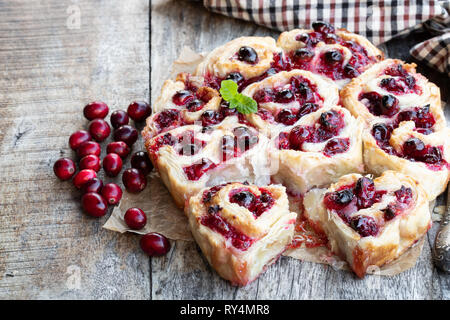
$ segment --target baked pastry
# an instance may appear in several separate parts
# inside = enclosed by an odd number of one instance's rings
[[[441,105],[440,89],[415,70],[416,64],[407,64],[397,59],[388,59],[372,66],[358,77],[352,80],[341,92],[341,99],[344,107],[350,110],[353,115],[362,117],[367,123],[376,119],[383,121],[390,119],[392,124],[410,120],[415,122],[417,130],[423,133],[441,130],[446,125]]]
[[[364,276],[369,266],[381,266],[397,258],[423,236],[431,226],[431,218],[426,194],[422,187],[412,177],[393,171],[385,171],[381,176],[373,180],[368,176],[362,176],[358,174],[351,174],[341,177],[337,183],[331,185],[327,190],[321,189],[314,189],[307,193],[304,198],[305,215],[318,232],[323,232],[328,238],[331,250],[349,263],[354,272],[360,277]]]
[[[219,90],[221,81],[226,79],[230,79],[236,82],[241,89],[249,84],[260,80],[268,76],[285,69],[287,63],[281,49],[277,47],[274,39],[270,37],[240,37],[229,42],[211,51],[198,66],[195,73],[196,76],[201,76],[205,78],[205,84]]]
[[[447,128],[434,132],[426,134],[416,130],[416,126],[414,121],[403,121],[398,126],[388,123],[378,122],[375,119],[363,133],[364,159],[366,169],[370,172],[378,175],[389,169],[398,171],[414,177],[421,183],[428,196],[428,200],[434,200],[438,195],[444,191],[449,180],[450,173],[449,169],[450,151],[449,139],[450,135],[450,130]]]
[[[291,71],[282,71],[265,79],[250,85],[243,90],[242,94],[253,98],[258,104],[258,112],[248,115],[246,119],[260,130],[269,135],[271,131],[278,131],[287,126],[294,125],[299,119],[308,114],[316,111],[323,107],[330,107],[338,104],[339,100],[338,88],[331,80],[304,70],[293,70]]]
[[[152,162],[157,169],[164,183],[172,195],[177,205],[182,208],[189,197],[195,194],[202,188],[232,181],[244,181],[255,182],[262,185],[270,183],[269,150],[269,140],[253,128],[240,124],[235,118],[230,117],[214,128],[197,125],[188,125],[179,127],[146,140],[145,144]]]
[[[302,69],[321,74],[335,81],[340,89],[351,80],[350,79],[355,78],[371,65],[383,59],[384,54],[364,37],[347,31],[342,29],[336,30],[330,24],[322,22],[316,22],[312,24],[312,30],[300,29],[296,29],[282,33],[278,39],[277,45],[282,48],[290,59],[291,63],[293,69]]]
[[[363,128],[362,119],[355,119],[348,110],[337,106],[326,108],[324,107],[315,112],[305,116],[294,126],[288,127],[271,139],[275,150],[272,155],[272,171],[275,172],[272,178],[274,182],[283,184],[291,192],[297,194],[303,194],[313,187],[324,187],[335,181],[342,175],[353,172],[363,172],[361,133]]]
[[[271,264],[275,262],[283,252],[293,237],[296,213],[289,211],[288,200],[284,186],[272,185],[264,187],[239,183],[232,183],[204,189],[190,200],[185,210],[188,217],[191,231],[195,239],[209,263],[221,276],[236,285],[245,285],[254,280]]]

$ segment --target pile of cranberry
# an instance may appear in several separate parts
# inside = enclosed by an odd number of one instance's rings
[[[113,135],[113,141],[108,144],[106,148],[107,153],[103,160],[100,159],[101,149],[100,143],[106,140],[111,135],[111,126],[103,119],[109,114],[109,107],[103,102],[93,102],[86,105],[83,111],[84,115],[90,122],[87,130],[78,130],[69,137],[69,147],[77,153],[79,171],[77,171],[75,162],[69,158],[61,158],[56,161],[53,168],[55,175],[62,180],[71,180],[75,187],[82,192],[81,203],[84,212],[93,217],[102,217],[107,213],[109,205],[115,205],[119,203],[122,197],[122,189],[115,183],[104,183],[97,175],[102,166],[106,176],[115,177],[122,171],[123,161],[130,153],[133,145],[138,140],[138,131],[128,123],[130,118],[136,123],[144,121],[151,113],[151,107],[145,102],[136,101],[129,105],[127,111],[121,110],[114,111],[110,117],[110,123],[114,130]],[[146,175],[154,169],[146,151],[138,151],[133,154],[130,161],[131,167],[122,172],[122,182],[128,192],[137,193],[145,189],[147,182]],[[170,249],[170,241],[159,233],[148,233],[141,238],[140,245],[144,252],[151,256],[165,255]],[[140,230],[144,228],[147,222],[147,218],[143,210],[136,208],[130,208],[125,212],[124,219],[129,228],[133,230]]]

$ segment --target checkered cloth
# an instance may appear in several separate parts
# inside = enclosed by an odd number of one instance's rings
[[[370,1],[346,0],[214,0],[203,0],[205,7],[213,11],[229,16],[253,22],[280,31],[290,30],[296,28],[309,28],[311,23],[318,20],[327,21],[339,28],[344,28],[350,31],[363,35],[377,45],[386,41],[397,35],[407,32],[411,29],[421,27],[424,22],[431,19],[438,21],[441,26],[441,35],[417,45],[412,49],[411,53],[414,57],[431,65],[442,72],[449,72],[450,64],[450,26],[449,15],[446,9],[450,10],[450,0],[443,1],[433,0],[374,0]]]

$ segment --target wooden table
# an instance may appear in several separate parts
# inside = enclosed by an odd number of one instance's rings
[[[167,257],[149,259],[140,249],[137,236],[112,232],[102,229],[106,217],[96,220],[82,214],[79,202],[80,195],[71,184],[58,181],[51,172],[54,161],[61,156],[74,156],[67,143],[69,134],[86,126],[81,110],[85,103],[98,99],[107,102],[112,109],[124,109],[134,99],[153,101],[159,93],[162,82],[169,76],[169,67],[185,45],[200,51],[207,51],[238,36],[249,35],[268,35],[277,36],[277,32],[207,12],[200,4],[181,1],[85,1],[3,1],[0,7],[0,298],[121,299],[362,299],[450,299],[450,277],[436,271],[431,262],[431,249],[437,225],[429,232],[422,254],[415,267],[393,278],[367,277],[361,281],[349,272],[338,272],[327,266],[304,262],[284,257],[255,282],[244,288],[233,287],[218,277],[205,261],[194,242],[176,241]],[[407,49],[424,34],[411,39],[394,42],[386,48],[392,56],[408,59]],[[421,69],[443,88],[448,88],[448,77]]]

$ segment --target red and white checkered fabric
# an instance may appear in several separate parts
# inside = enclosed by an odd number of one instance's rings
[[[377,45],[386,41],[397,35],[407,31],[412,28],[417,28],[424,22],[432,18],[443,20],[449,17],[445,8],[449,6],[449,1],[427,0],[394,0],[390,1],[378,0],[367,1],[349,0],[313,0],[309,1],[303,0],[203,0],[205,7],[213,11],[229,16],[253,22],[276,30],[283,31],[299,28],[309,28],[312,22],[319,20],[329,22],[337,28],[344,28],[350,31],[363,35]],[[428,43],[418,44],[412,53],[417,59],[424,60],[429,64],[434,65],[441,71],[449,69],[449,31],[440,38]],[[445,60],[444,65],[439,64]]]

